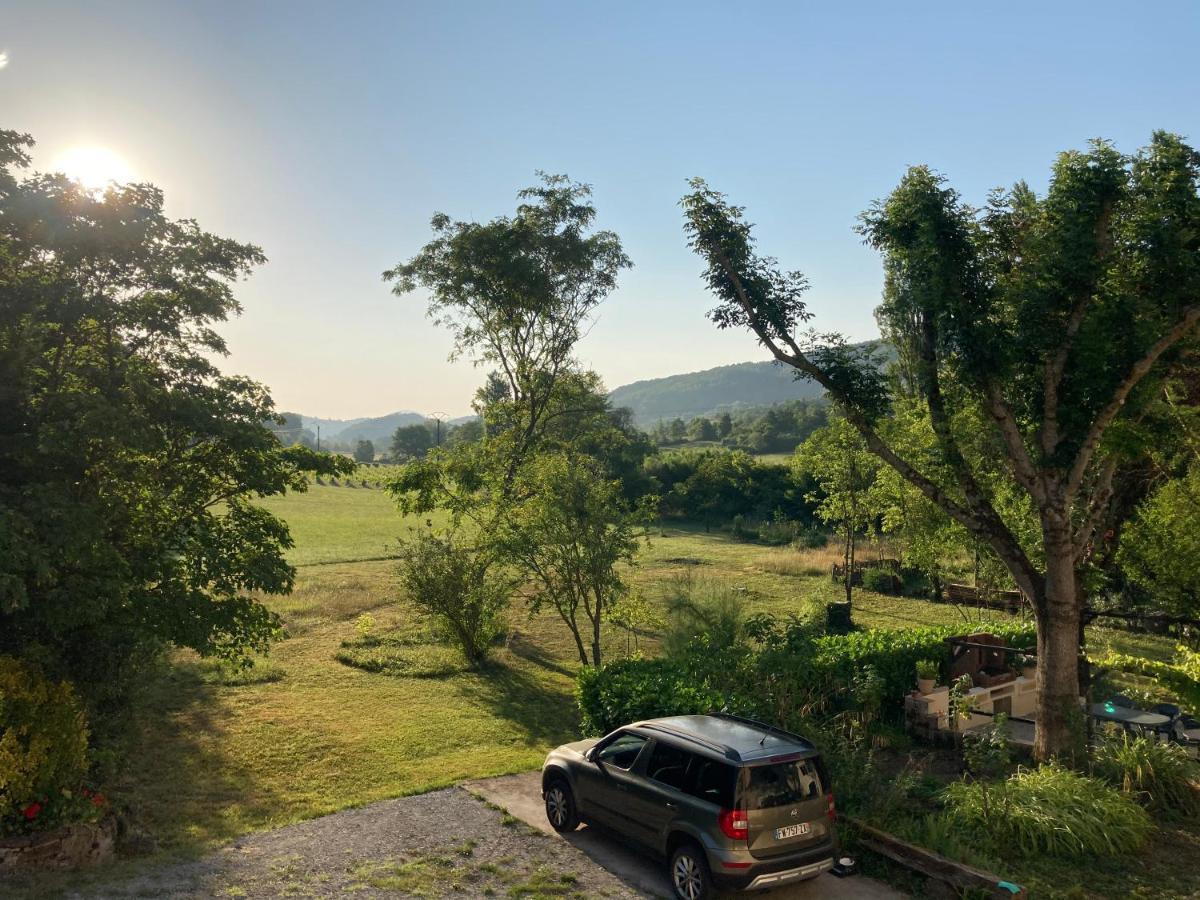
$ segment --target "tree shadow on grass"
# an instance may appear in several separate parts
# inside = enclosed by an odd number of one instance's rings
[[[476,677],[459,682],[458,691],[464,699],[483,705],[496,715],[514,725],[530,744],[557,744],[578,737],[579,717],[570,684],[556,684],[554,679],[539,679],[530,672],[499,660],[490,660],[478,672]]]
[[[551,671],[569,678],[574,679],[577,673],[577,669],[570,667],[557,658],[551,656],[524,636],[518,632],[513,634],[508,641],[507,648],[516,656],[544,669]]]

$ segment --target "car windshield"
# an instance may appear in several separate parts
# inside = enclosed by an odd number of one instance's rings
[[[822,788],[815,760],[810,758],[793,760],[749,767],[743,785],[740,799],[742,807],[748,810],[771,808],[810,800],[820,795]]]

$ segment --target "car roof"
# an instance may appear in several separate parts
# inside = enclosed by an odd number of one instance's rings
[[[695,748],[724,758],[735,763],[764,762],[780,756],[811,756],[816,754],[816,748],[804,738],[776,727],[749,719],[725,714],[707,715],[683,715],[640,721],[629,727],[675,739],[690,744]]]

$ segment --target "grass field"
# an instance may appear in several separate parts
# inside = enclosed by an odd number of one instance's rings
[[[166,850],[200,851],[249,831],[274,827],[340,809],[473,778],[536,767],[549,748],[578,734],[572,679],[579,664],[567,630],[552,616],[529,617],[519,607],[512,609],[509,639],[484,671],[423,678],[372,674],[336,661],[342,642],[355,639],[357,617],[369,612],[379,632],[418,633],[429,625],[398,592],[387,546],[408,527],[383,491],[314,486],[309,493],[272,499],[266,505],[289,522],[297,542],[289,557],[300,567],[294,594],[266,601],[285,619],[287,634],[263,663],[245,677],[230,678],[190,654],[181,653],[149,684],[139,711],[140,737],[127,777],[114,791],[135,808]],[[685,573],[728,583],[745,597],[747,612],[800,613],[843,592],[827,575],[833,550],[801,551],[734,542],[726,536],[682,527],[653,531],[631,575],[635,586],[652,602],[660,602],[673,579]],[[861,625],[898,627],[958,622],[968,629],[977,614],[945,605],[857,592],[854,616]],[[1125,652],[1163,653],[1164,641],[1098,630],[1091,638]],[[604,641],[609,657],[626,651],[629,636],[613,627]],[[654,653],[658,642],[652,634],[638,640],[642,652]]]

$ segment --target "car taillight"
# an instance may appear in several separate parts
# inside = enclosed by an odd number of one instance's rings
[[[735,840],[746,840],[748,836],[748,819],[746,811],[722,809],[718,817],[718,823],[721,830],[728,838]]]
[[[831,792],[826,795],[827,805],[827,815],[830,821],[835,821],[837,816],[834,796],[832,792]]]

